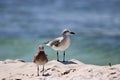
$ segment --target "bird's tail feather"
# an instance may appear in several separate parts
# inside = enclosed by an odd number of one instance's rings
[[[49,42],[51,41],[48,41],[43,44],[46,44],[48,46],[50,46]]]

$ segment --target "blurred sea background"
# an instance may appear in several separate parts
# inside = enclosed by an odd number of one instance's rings
[[[42,43],[45,47],[45,52],[47,53],[49,60],[55,60],[56,58],[56,52],[49,47],[45,46],[43,43],[47,41],[51,40],[61,35],[62,30],[66,28],[76,33],[75,35],[71,35],[70,37],[72,42],[70,46],[66,51],[66,59],[68,60],[72,59],[76,59],[89,64],[104,65],[108,65],[109,61],[113,64],[120,64],[120,0],[0,0],[0,60],[11,59],[23,59],[27,61],[32,61],[35,53],[38,52],[38,46]],[[62,56],[63,56],[62,52],[60,52],[61,59],[62,61]]]

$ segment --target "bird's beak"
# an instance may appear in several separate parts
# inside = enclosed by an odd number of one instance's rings
[[[70,34],[76,34],[74,32],[70,32]]]

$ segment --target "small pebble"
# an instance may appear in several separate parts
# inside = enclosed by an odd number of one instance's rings
[[[2,78],[2,80],[6,80],[6,78]]]

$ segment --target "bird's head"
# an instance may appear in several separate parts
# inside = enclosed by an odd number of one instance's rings
[[[44,51],[44,46],[43,45],[39,45],[39,51]]]
[[[66,35],[75,34],[75,33],[67,29],[64,29],[62,33],[62,35]]]

